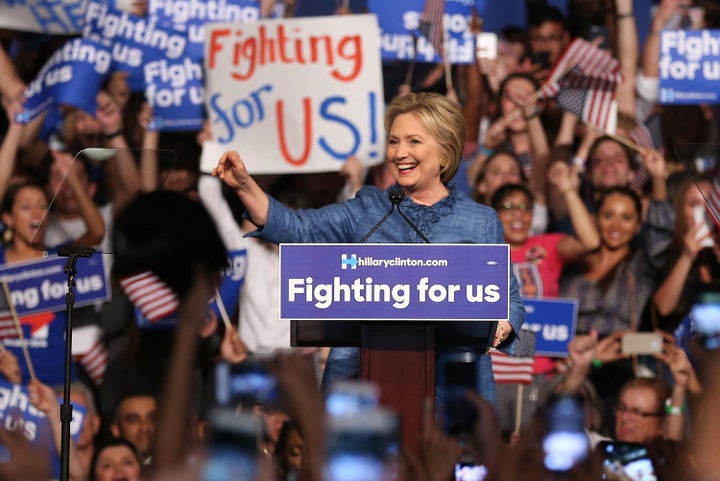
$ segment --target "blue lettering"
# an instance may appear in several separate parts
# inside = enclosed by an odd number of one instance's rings
[[[360,136],[357,128],[349,120],[329,112],[331,105],[335,103],[345,104],[346,102],[344,97],[334,96],[336,97],[329,97],[322,102],[320,109],[320,116],[324,119],[339,123],[347,127],[350,131],[354,139],[352,147],[345,152],[338,152],[331,148],[325,138],[321,137],[319,140],[319,145],[329,154],[338,160],[342,160],[356,152],[360,142]]]

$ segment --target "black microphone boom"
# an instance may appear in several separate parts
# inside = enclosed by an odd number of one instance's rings
[[[411,220],[401,210],[400,205],[405,196],[403,189],[394,188],[388,191],[388,196],[391,203],[391,208],[388,212],[358,243],[364,243],[389,217],[392,213],[396,205],[399,213],[403,219],[418,235],[425,243],[430,243],[429,239],[425,236]]]
[[[389,196],[391,203],[391,207],[385,216],[381,218],[379,222],[374,225],[369,232],[364,235],[360,240],[359,243],[365,243],[370,236],[387,220],[392,213],[395,207],[396,203],[393,197],[393,191],[389,191]],[[399,199],[402,200],[402,195]]]

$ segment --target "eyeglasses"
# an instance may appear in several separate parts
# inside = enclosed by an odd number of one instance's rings
[[[511,211],[527,212],[533,209],[531,205],[523,202],[514,204],[508,201],[496,206],[496,210],[499,212],[513,212]]]
[[[663,414],[660,412],[645,412],[640,410],[636,408],[631,408],[622,404],[615,405],[615,412],[618,414],[627,414],[636,417],[641,417],[645,418],[652,417],[659,417]]]

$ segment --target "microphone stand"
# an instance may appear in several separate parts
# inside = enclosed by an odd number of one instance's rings
[[[60,455],[61,471],[61,481],[69,481],[69,474],[70,428],[72,417],[73,406],[69,403],[70,395],[72,353],[72,316],[75,299],[74,289],[75,283],[75,276],[77,272],[76,265],[78,257],[90,257],[96,250],[92,247],[66,246],[58,249],[58,256],[67,258],[64,271],[67,276],[67,292],[65,297],[66,305],[66,324],[63,399],[60,412],[61,422],[61,451]]]

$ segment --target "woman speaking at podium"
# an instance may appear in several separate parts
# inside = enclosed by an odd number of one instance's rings
[[[476,203],[457,189],[452,181],[460,165],[465,133],[464,118],[458,106],[442,95],[431,93],[412,93],[394,99],[385,112],[386,146],[386,162],[397,184],[388,191],[382,191],[373,186],[365,186],[350,200],[316,209],[292,210],[266,194],[248,173],[239,154],[234,151],[224,153],[212,173],[236,191],[247,210],[245,214],[259,229],[249,234],[276,243],[352,243],[361,242],[384,243],[457,243],[500,244],[505,243],[501,224],[494,210]],[[510,322],[499,321],[491,345],[511,349],[516,333],[524,321],[525,313],[515,277],[510,275]],[[333,348],[328,360],[324,382],[358,376],[357,348]],[[477,389],[488,401],[495,402],[495,389],[489,356],[482,352],[474,352],[477,360]],[[395,202],[410,221],[379,222],[390,209]]]

